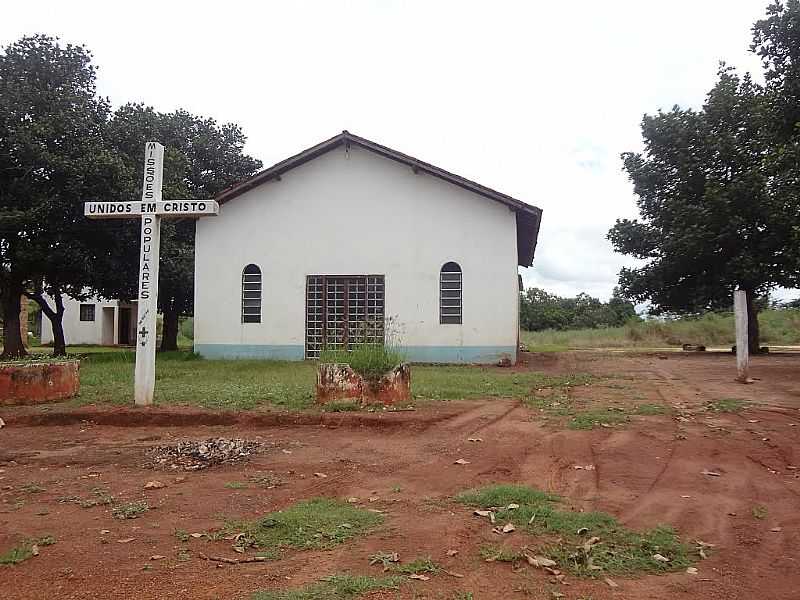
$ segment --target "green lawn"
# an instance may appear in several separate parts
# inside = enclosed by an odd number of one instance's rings
[[[188,352],[158,353],[157,368],[156,402],[165,405],[187,404],[209,408],[231,409],[280,408],[298,410],[313,407],[316,366],[313,362],[263,361],[255,360],[203,360]],[[449,400],[491,397],[523,398],[529,396],[532,390],[547,387],[566,387],[588,383],[588,375],[550,376],[539,373],[470,366],[443,366],[415,365],[412,370],[412,393],[416,400]],[[133,382],[134,353],[128,351],[86,353],[81,365],[81,393],[76,403],[130,404]],[[72,352],[83,353],[86,348],[75,348]]]

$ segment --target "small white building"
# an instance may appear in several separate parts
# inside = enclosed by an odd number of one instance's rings
[[[532,265],[542,210],[506,195],[345,131],[341,134],[273,166],[219,194],[219,217],[199,220],[196,228],[194,350],[204,357],[290,359],[316,358],[323,347],[339,348],[359,342],[384,340],[400,346],[411,362],[492,363],[504,358],[516,361],[519,330],[519,267]]]
[[[67,345],[134,345],[136,340],[137,307],[135,302],[131,303],[118,300],[107,300],[94,297],[84,300],[78,300],[66,295],[63,297],[64,313],[62,322]],[[51,321],[42,314],[41,343],[48,344],[54,342]],[[51,305],[53,300],[48,299]]]

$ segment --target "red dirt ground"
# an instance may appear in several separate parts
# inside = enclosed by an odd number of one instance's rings
[[[575,390],[577,405],[662,403],[674,410],[671,415],[638,417],[619,427],[574,432],[516,401],[494,400],[427,404],[415,412],[281,416],[260,413],[226,414],[179,410],[62,410],[56,406],[0,410],[8,426],[0,430],[0,554],[24,538],[53,534],[58,543],[41,548],[41,554],[14,567],[0,567],[0,596],[5,599],[77,598],[246,598],[257,589],[294,587],[340,571],[380,575],[380,568],[368,566],[368,556],[378,551],[397,551],[404,561],[427,555],[463,579],[439,573],[426,582],[409,580],[398,592],[380,592],[367,598],[453,598],[456,591],[472,591],[476,599],[513,598],[547,599],[557,590],[569,599],[800,599],[800,479],[798,445],[800,414],[800,356],[756,357],[751,374],[761,379],[748,387],[733,382],[734,364],[731,355],[607,355],[575,353],[531,356],[521,367],[550,372],[587,372],[614,376]],[[492,482],[519,482],[561,494],[574,509],[607,511],[634,529],[671,523],[687,543],[697,539],[717,545],[710,557],[695,564],[700,572],[612,579],[620,586],[613,589],[601,580],[567,578],[568,586],[553,584],[543,570],[482,561],[479,546],[501,543],[486,521],[448,499],[461,490]],[[209,531],[230,517],[254,517],[313,496],[359,497],[365,506],[385,511],[386,521],[377,531],[328,551],[287,553],[280,561],[219,567],[198,557],[199,553],[237,557],[227,542],[193,538],[183,544],[173,533]],[[192,472],[166,473],[144,467],[150,446],[214,436],[241,437],[266,441],[271,449],[245,463]],[[114,520],[108,506],[84,507],[58,499],[71,496],[89,497],[97,486],[124,502],[143,499],[156,508],[133,520]],[[275,489],[228,489],[225,485],[267,471],[286,481]],[[710,413],[704,405],[720,398],[739,398],[755,403],[740,413]],[[143,490],[145,482],[156,479],[168,484],[164,489]],[[502,541],[537,543],[516,531]],[[755,506],[766,507],[765,519],[753,517]],[[31,483],[45,488],[36,494],[22,489]],[[719,478],[701,474],[705,469],[720,473]],[[481,436],[483,443],[466,442],[470,436]],[[591,463],[595,470],[574,469]],[[471,464],[453,464],[460,457]]]

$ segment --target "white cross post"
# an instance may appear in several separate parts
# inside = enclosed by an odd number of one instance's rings
[[[138,287],[135,381],[135,405],[153,405],[155,378],[156,327],[160,242],[160,222],[163,217],[192,218],[217,215],[219,211],[218,202],[211,200],[188,200],[162,201],[163,161],[164,147],[158,142],[147,142],[145,146],[144,170],[142,200],[138,202],[85,202],[84,207],[85,216],[92,219],[141,217],[140,259]]]

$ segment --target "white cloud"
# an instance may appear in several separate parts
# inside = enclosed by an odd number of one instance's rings
[[[525,281],[566,295],[584,291],[607,298],[626,259],[614,254],[604,235],[617,217],[636,215],[632,190],[620,168],[619,153],[640,148],[639,123],[643,114],[677,104],[698,105],[713,82],[719,59],[757,72],[758,60],[748,52],[752,22],[763,16],[769,0],[577,1],[569,3],[428,1],[171,2],[143,0],[116,14],[113,2],[31,1],[4,6],[0,40],[5,44],[25,34],[39,32],[60,35],[64,41],[86,43],[94,52],[100,70],[99,87],[113,102],[142,101],[164,111],[182,107],[196,113],[239,123],[250,137],[246,150],[270,165],[345,128],[512,195],[545,209],[535,267],[523,271]]]

